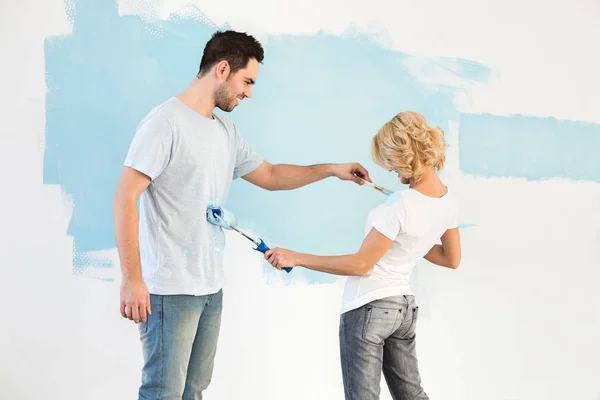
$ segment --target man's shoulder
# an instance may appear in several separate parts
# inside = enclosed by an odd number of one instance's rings
[[[168,119],[173,120],[176,116],[180,116],[183,113],[181,101],[175,97],[172,97],[155,106],[149,113],[159,114]]]
[[[172,121],[172,117],[177,111],[173,99],[175,98],[171,98],[167,100],[152,107],[146,114],[140,123],[142,125],[147,122],[153,120],[161,120]]]

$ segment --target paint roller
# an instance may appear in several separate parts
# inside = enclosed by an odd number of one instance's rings
[[[227,221],[227,219],[232,219],[235,221],[235,218],[220,207],[212,205],[209,205],[206,212],[207,216],[207,220],[211,223],[217,226],[227,229],[233,230],[252,242],[257,246],[254,250],[258,251],[264,254],[270,249],[264,242],[263,240],[259,238],[259,242],[234,226],[235,222]],[[283,269],[290,274],[292,268],[288,267]]]

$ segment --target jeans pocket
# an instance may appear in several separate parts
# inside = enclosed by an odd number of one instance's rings
[[[410,339],[414,338],[416,330],[417,323],[419,311],[419,306],[414,305],[413,307],[412,305],[412,314],[410,317],[410,324],[403,335],[406,339]],[[411,308],[408,309],[411,310]]]
[[[401,309],[383,308],[369,305],[365,307],[365,317],[362,336],[365,341],[375,345],[382,345],[387,338],[398,328],[401,318]]]
[[[147,332],[147,328],[148,322],[144,322],[146,323],[140,321],[137,325],[138,325],[138,329],[140,336],[142,336]]]

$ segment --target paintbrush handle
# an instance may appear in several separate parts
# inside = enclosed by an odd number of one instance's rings
[[[377,190],[387,195],[389,195],[393,193],[393,192],[381,186],[363,179],[363,180],[367,185],[372,187]]]

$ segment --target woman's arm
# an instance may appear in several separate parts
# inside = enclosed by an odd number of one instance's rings
[[[459,267],[461,260],[461,248],[459,230],[457,227],[446,231],[441,238],[442,245],[434,245],[432,248],[424,257],[428,261],[437,265],[453,269],[457,269]]]
[[[373,228],[365,238],[360,248],[357,253],[338,256],[319,256],[291,251],[286,249],[278,248],[271,249],[265,253],[265,258],[276,268],[280,270],[287,267],[294,267],[301,266],[308,269],[337,275],[350,276],[365,276],[381,258],[391,246],[392,240],[385,236]]]

